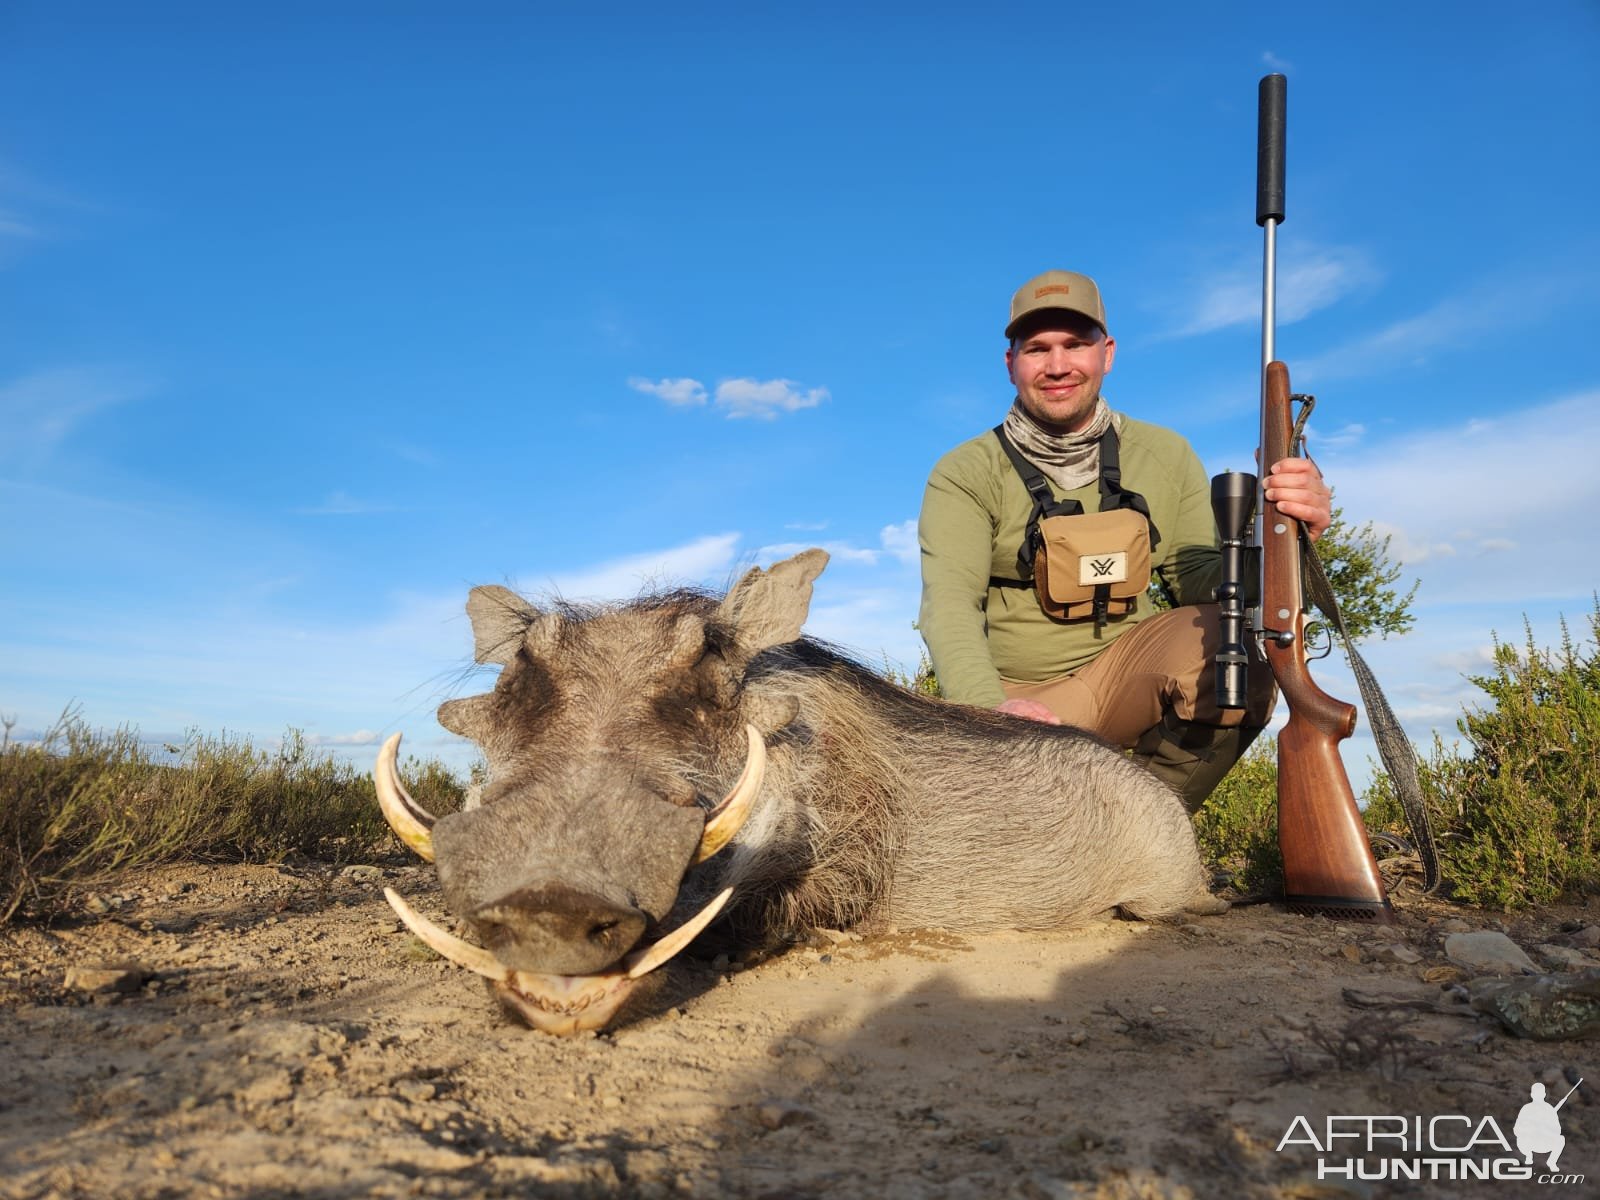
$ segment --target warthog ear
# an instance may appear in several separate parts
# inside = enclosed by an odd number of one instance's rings
[[[469,594],[466,608],[474,633],[474,658],[480,663],[506,665],[513,659],[528,633],[530,626],[542,615],[538,609],[509,589],[498,585],[486,585],[473,588]]]
[[[718,609],[718,617],[735,627],[739,650],[752,656],[769,647],[792,642],[800,636],[812,596],[812,583],[827,564],[829,557],[825,551],[814,547],[773,565],[770,569],[752,568],[727,594]]]
[[[798,716],[800,704],[798,696],[788,693],[750,695],[742,708],[742,714],[748,723],[754,726],[761,734],[769,736],[790,725]]]
[[[488,720],[491,710],[492,696],[486,694],[452,700],[441,704],[437,711],[437,718],[441,726],[451,732],[481,743],[482,739],[480,735],[488,729]]]

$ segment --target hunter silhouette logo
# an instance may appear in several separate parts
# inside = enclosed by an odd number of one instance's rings
[[[1117,552],[1110,554],[1081,556],[1079,560],[1079,586],[1106,584],[1123,582],[1127,577],[1127,552]]]
[[[1454,1113],[1433,1115],[1327,1115],[1319,1125],[1305,1116],[1295,1116],[1276,1147],[1278,1153],[1309,1150],[1316,1154],[1317,1178],[1369,1181],[1515,1180],[1547,1185],[1582,1184],[1584,1174],[1555,1173],[1566,1143],[1557,1113],[1583,1082],[1581,1077],[1557,1104],[1547,1103],[1545,1085],[1536,1081],[1529,1089],[1530,1100],[1519,1109],[1509,1138],[1495,1116]],[[1541,1168],[1534,1165],[1536,1155],[1545,1158]]]
[[[1555,1171],[1558,1160],[1565,1145],[1565,1138],[1561,1131],[1558,1111],[1582,1083],[1581,1077],[1560,1101],[1552,1106],[1545,1099],[1546,1090],[1544,1083],[1534,1082],[1530,1089],[1530,1101],[1521,1108],[1513,1129],[1518,1151],[1524,1155],[1525,1162],[1531,1165],[1535,1154],[1548,1154],[1546,1165],[1549,1171]]]

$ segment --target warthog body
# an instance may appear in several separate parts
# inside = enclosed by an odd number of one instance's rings
[[[724,599],[680,591],[610,607],[538,610],[504,588],[475,588],[469,602],[479,660],[504,666],[493,693],[445,703],[439,721],[482,745],[490,769],[479,807],[439,819],[430,832],[445,899],[506,971],[547,978],[612,971],[628,951],[732,888],[723,919],[739,937],[768,943],[811,927],[935,926],[963,931],[1058,928],[1117,907],[1144,918],[1225,907],[1209,895],[1190,824],[1178,799],[1142,768],[1088,734],[931,699],[900,688],[799,633],[826,554],[813,550],[743,578]],[[766,746],[765,779],[730,844],[700,861],[707,812],[734,784],[751,753],[749,726]]]

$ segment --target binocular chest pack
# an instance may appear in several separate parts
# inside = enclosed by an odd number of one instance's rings
[[[1034,501],[1017,562],[1024,577],[1031,571],[1040,608],[1052,618],[1070,621],[1093,617],[1097,626],[1132,611],[1150,583],[1152,552],[1161,540],[1142,495],[1122,488],[1118,436],[1113,426],[1101,439],[1099,487],[1102,511],[1086,514],[1078,500],[1057,501],[1041,471],[1021,454],[1001,426],[992,430]],[[1016,587],[1019,581],[994,579],[990,583]]]

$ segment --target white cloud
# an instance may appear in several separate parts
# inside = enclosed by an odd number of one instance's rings
[[[918,539],[918,525],[916,519],[909,519],[896,525],[885,526],[879,534],[885,551],[903,563],[916,564],[920,562],[920,551]]]
[[[1362,251],[1346,247],[1299,247],[1290,265],[1280,267],[1277,282],[1277,323],[1288,325],[1330,306],[1354,290],[1374,285],[1381,276]],[[1193,336],[1239,325],[1258,325],[1261,319],[1262,285],[1260,265],[1243,265],[1216,274],[1203,286],[1197,288],[1186,319],[1165,337]]]
[[[817,387],[802,390],[795,381],[784,379],[764,381],[747,378],[724,380],[717,386],[715,400],[717,406],[725,410],[729,418],[753,417],[772,420],[781,412],[792,412],[817,406],[831,397],[827,388]]]
[[[357,746],[362,747],[379,745],[385,738],[385,734],[371,730],[363,729],[351,733],[335,734],[321,734],[313,733],[305,735],[305,740],[308,745],[319,747]]]
[[[1495,284],[1448,297],[1424,311],[1313,357],[1299,360],[1295,365],[1297,382],[1373,376],[1403,368],[1425,366],[1437,352],[1461,347],[1482,333],[1500,333],[1535,322],[1587,284],[1569,272],[1552,271],[1515,278],[1496,277]]]
[[[38,230],[28,224],[24,220],[5,210],[0,210],[0,237],[17,238],[32,238],[38,236]]]
[[[757,558],[763,561],[773,561],[791,556],[813,546],[826,550],[832,559],[840,562],[874,566],[887,559],[898,563],[916,565],[919,561],[920,553],[917,537],[917,523],[914,518],[897,524],[885,526],[880,530],[878,547],[863,547],[844,540],[778,543],[762,546],[757,553]]]
[[[834,564],[852,563],[869,566],[876,565],[881,553],[876,549],[859,547],[845,541],[828,541],[791,542],[763,545],[757,552],[757,558],[763,561],[777,561],[794,555],[811,548],[819,548],[825,550]]]
[[[91,418],[103,410],[144,397],[152,389],[149,381],[135,373],[119,368],[70,367],[38,370],[0,387],[0,427],[6,434],[0,441],[0,457],[11,462],[44,459]]]
[[[634,390],[657,397],[674,406],[693,406],[706,404],[708,399],[707,390],[703,384],[693,378],[665,378],[658,381],[653,381],[640,377],[630,377],[627,382]]]
[[[384,505],[358,500],[341,491],[334,491],[320,505],[297,508],[292,510],[296,515],[309,516],[335,516],[362,515],[393,512],[392,506]]]
[[[1358,523],[1372,518],[1376,529],[1391,536],[1390,554],[1423,578],[1422,598],[1439,597],[1459,601],[1525,602],[1535,598],[1587,598],[1593,591],[1592,561],[1600,550],[1600,532],[1584,515],[1600,507],[1600,473],[1593,470],[1593,447],[1600,444],[1600,388],[1551,403],[1507,413],[1504,417],[1424,430],[1347,455],[1323,455],[1322,465],[1348,518]]]
[[[725,579],[736,565],[736,549],[740,540],[738,532],[703,536],[678,546],[631,555],[547,577],[549,589],[568,599],[613,600],[634,596],[647,589],[686,583],[703,583]]]
[[[1263,51],[1261,58],[1262,63],[1274,72],[1287,73],[1293,70],[1292,64],[1287,60],[1272,51]]]
[[[1313,450],[1320,452],[1324,450],[1335,450],[1349,448],[1361,442],[1367,432],[1366,426],[1359,423],[1352,423],[1330,433],[1321,432],[1314,424],[1307,427],[1307,438]]]
[[[821,387],[803,388],[793,380],[781,379],[762,381],[751,378],[726,379],[717,384],[713,397],[704,384],[694,378],[666,378],[655,381],[640,377],[630,377],[627,382],[634,390],[657,397],[674,406],[683,407],[705,405],[710,401],[730,419],[749,417],[771,420],[781,413],[792,412],[817,406],[831,398],[828,389]]]

